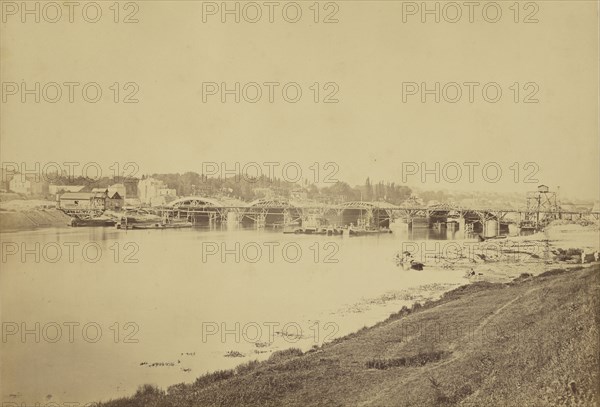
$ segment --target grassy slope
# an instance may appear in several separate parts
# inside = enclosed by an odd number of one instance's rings
[[[596,406],[599,399],[599,353],[600,266],[590,268],[551,272],[535,278],[527,277],[509,284],[476,283],[453,291],[437,302],[402,311],[372,328],[365,329],[300,356],[299,352],[275,353],[270,361],[251,364],[238,368],[237,372],[227,371],[199,378],[195,384],[171,386],[167,394],[150,386],[140,389],[134,397],[110,402],[107,406],[300,406],[317,405],[330,406],[526,406],[567,405]]]

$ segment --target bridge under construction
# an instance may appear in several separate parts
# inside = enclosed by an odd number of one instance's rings
[[[322,219],[332,225],[343,226],[353,224],[364,224],[373,227],[389,227],[391,222],[400,218],[410,227],[448,227],[461,229],[470,232],[482,233],[486,236],[495,236],[512,223],[522,229],[540,230],[552,220],[561,219],[589,219],[595,221],[600,220],[600,211],[564,210],[557,206],[532,205],[530,202],[526,208],[474,208],[448,204],[424,205],[395,205],[385,202],[371,202],[357,201],[333,205],[317,204],[305,204],[281,198],[271,199],[260,199],[243,206],[232,206],[224,204],[215,199],[198,196],[192,196],[179,199],[163,206],[152,209],[166,219],[175,220],[186,220],[196,224],[203,223],[208,224],[235,220],[245,224],[253,224],[259,227],[268,226],[284,226],[300,225],[308,219]]]
[[[155,208],[154,211],[167,219],[187,220],[193,223],[208,222],[208,223],[229,221],[233,219],[245,224],[254,224],[258,226],[284,226],[299,225],[309,219],[322,219],[331,224],[340,225],[356,224],[361,223],[378,227],[388,227],[394,218],[394,213],[399,207],[383,202],[348,202],[336,205],[312,204],[305,204],[281,198],[267,199],[258,199],[246,205],[240,206],[225,205],[214,199],[197,196],[192,196],[179,199],[167,205]]]
[[[263,227],[269,226],[276,227],[302,226],[307,222],[317,221],[322,224],[340,227],[355,225],[360,225],[372,228],[388,228],[394,220],[401,219],[411,228],[425,227],[429,228],[461,230],[467,233],[477,233],[490,237],[506,233],[510,225],[516,226],[521,230],[539,231],[554,220],[563,219],[569,220],[584,219],[596,222],[600,220],[600,210],[565,209],[559,204],[556,193],[550,191],[546,185],[540,185],[537,190],[528,192],[526,196],[526,206],[517,208],[504,208],[468,207],[446,203],[425,205],[410,199],[400,206],[382,201],[356,201],[337,204],[324,204],[302,201],[295,201],[285,198],[262,198],[249,203],[240,202],[232,205],[215,198],[202,196],[189,196],[178,199],[166,205],[149,208],[138,208],[134,211],[150,212],[162,217],[164,221],[187,221],[197,225],[208,225],[225,222],[237,222]],[[70,216],[81,219],[95,219],[105,212],[107,206],[93,205],[80,208],[58,208]]]

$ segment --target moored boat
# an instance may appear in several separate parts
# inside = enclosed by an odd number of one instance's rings
[[[375,229],[361,228],[358,229],[354,228],[353,228],[349,228],[348,231],[348,235],[351,236],[361,236],[368,235],[385,234],[389,234],[393,232],[390,229],[386,228]]]
[[[334,236],[343,234],[343,230],[334,225],[329,224],[327,220],[324,218],[316,216],[310,216],[302,220],[301,226],[297,226],[292,229],[287,229],[282,232],[285,234],[295,234],[318,235]]]
[[[86,219],[72,218],[68,225],[72,227],[110,227],[116,225],[117,221],[113,219],[102,218],[90,219]]]
[[[194,225],[190,222],[168,223],[155,222],[156,223],[119,223],[115,226],[119,229],[128,230],[138,230],[159,229],[167,229],[186,228],[190,228]]]
[[[340,236],[343,234],[343,230],[338,228],[332,227],[326,227],[322,228],[298,228],[291,230],[284,230],[283,233],[286,234],[296,234],[317,235],[336,236]]]

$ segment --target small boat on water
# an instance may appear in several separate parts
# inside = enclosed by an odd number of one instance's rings
[[[294,222],[284,223],[273,223],[271,226],[274,228],[280,228],[291,227],[293,226],[298,227],[300,226],[300,222],[298,221],[292,221]],[[288,231],[287,233],[289,233]]]
[[[343,230],[334,225],[329,224],[327,220],[323,218],[316,216],[310,216],[302,220],[303,221],[299,225],[292,229],[287,229],[282,232],[285,234],[295,234],[318,235],[334,236],[339,235],[340,237],[343,233]],[[290,223],[289,226],[293,226]]]
[[[86,219],[75,218],[71,218],[71,219],[68,225],[72,227],[110,227],[116,225],[117,221],[113,219],[104,218]]]
[[[186,221],[173,221],[169,219],[163,219],[157,216],[142,214],[142,216],[123,216],[116,225],[116,229],[131,230],[168,229],[189,228],[193,227],[193,223]]]
[[[505,235],[501,235],[488,237],[484,237],[480,234],[477,234],[477,239],[479,242],[483,242],[489,240],[505,239],[508,237]]]
[[[355,228],[349,228],[348,231],[348,235],[351,236],[361,236],[370,235],[385,234],[389,234],[393,232],[389,229],[385,228],[376,229],[362,228],[357,229]]]
[[[164,223],[161,222],[157,223],[119,223],[116,225],[117,229],[130,230],[137,230],[160,229],[167,229],[186,228],[190,228],[194,225],[190,222],[172,223]]]
[[[326,228],[297,228],[293,230],[284,230],[283,233],[286,234],[296,234],[317,235],[336,236],[340,236],[343,234],[343,230],[338,228],[332,227]]]

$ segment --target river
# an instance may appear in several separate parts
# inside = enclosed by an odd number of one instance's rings
[[[453,239],[451,232],[440,234],[423,228],[410,233],[404,225],[393,225],[394,234],[358,237],[319,236],[284,234],[279,231],[248,229],[231,225],[220,228],[123,231],[112,228],[61,228],[1,234],[2,252],[0,279],[1,311],[3,326],[1,349],[1,401],[20,403],[84,403],[131,395],[140,384],[150,383],[166,389],[169,385],[192,381],[202,373],[233,367],[248,360],[268,358],[272,352],[290,347],[307,349],[382,320],[405,305],[432,297],[465,282],[464,271],[428,268],[424,271],[404,271],[395,264],[394,256],[402,247],[402,242],[432,239]]]

